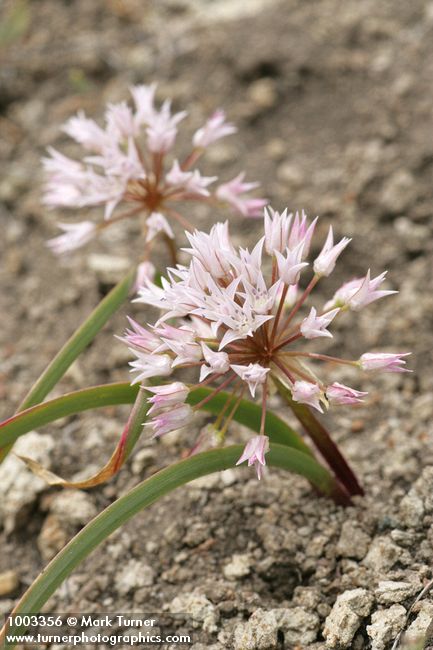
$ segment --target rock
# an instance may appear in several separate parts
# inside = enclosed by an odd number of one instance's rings
[[[189,615],[192,619],[193,627],[202,627],[205,632],[214,633],[217,629],[217,623],[219,616],[218,612],[213,604],[202,594],[198,592],[189,592],[177,597],[173,599],[169,605],[169,611],[172,613],[183,613]]]
[[[309,611],[301,607],[293,607],[295,608],[279,609],[273,610],[276,616],[278,627],[284,634],[284,643],[290,645],[298,645],[301,647],[305,647],[309,644],[315,641],[319,628],[320,623],[318,615],[315,612]]]
[[[433,620],[433,603],[426,601],[419,603],[419,610],[416,618],[408,628],[404,635],[404,642],[414,643],[425,635],[429,627]]]
[[[390,581],[380,581],[375,593],[376,599],[379,603],[384,604],[400,603],[410,597],[414,596],[420,589],[419,585],[406,582]]]
[[[223,569],[224,576],[229,580],[233,579],[235,580],[246,576],[250,573],[251,567],[251,558],[249,554],[234,554],[231,560]]]
[[[294,590],[292,601],[294,605],[299,606],[308,610],[313,610],[315,611],[320,604],[325,604],[320,602],[324,599],[319,589],[315,587],[309,587],[297,586]]]
[[[278,167],[277,171],[277,175],[278,179],[291,188],[298,188],[303,184],[304,178],[301,169],[292,163],[284,162]]]
[[[97,515],[97,509],[90,495],[86,492],[79,490],[67,490],[55,495],[50,505],[50,512],[56,515],[60,522],[75,527],[85,526],[91,519]]]
[[[422,526],[424,515],[433,512],[433,500],[432,496],[433,484],[433,467],[426,467],[423,471],[421,475],[414,484],[406,496],[402,500],[400,504],[400,519],[403,525],[409,528],[418,527]]]
[[[367,567],[374,571],[379,573],[388,571],[398,560],[402,552],[402,549],[391,541],[391,539],[387,537],[379,537],[374,539],[363,562]]]
[[[119,594],[125,595],[134,590],[146,586],[151,586],[154,581],[154,572],[151,567],[144,563],[134,559],[130,559],[123,568],[116,576],[115,581],[116,588]]]
[[[49,561],[65,546],[70,536],[61,523],[57,516],[51,514],[46,517],[37,539],[37,546],[44,561]]]
[[[363,559],[367,552],[370,541],[370,537],[353,522],[345,521],[342,526],[340,538],[337,544],[336,551],[339,556],[358,559]]]
[[[130,267],[130,262],[127,257],[122,257],[105,254],[101,254],[93,253],[88,256],[87,263],[89,270],[95,273],[100,281],[110,284],[118,281],[120,276],[128,271]]]
[[[408,170],[401,169],[394,172],[384,183],[379,200],[381,206],[385,213],[394,215],[402,213],[411,205],[415,198],[416,194],[416,186],[414,177]]]
[[[275,81],[271,78],[261,78],[251,84],[248,90],[248,95],[251,101],[260,109],[267,109],[272,107],[276,104],[278,97],[277,89]]]
[[[371,618],[371,625],[366,626],[367,632],[371,640],[371,650],[385,650],[390,642],[394,640],[397,635],[402,629],[405,623],[406,617],[406,609],[400,605],[392,605],[389,609],[381,610],[374,612]]]
[[[277,610],[269,610],[257,609],[246,623],[237,625],[234,631],[234,650],[277,650],[280,645],[278,638],[278,624],[275,612]]]
[[[156,449],[149,447],[144,447],[137,452],[132,458],[131,467],[132,473],[135,475],[141,475],[144,470],[149,467],[153,465],[157,455]]]
[[[358,588],[359,589],[349,590],[340,595],[337,599],[330,613],[325,622],[323,634],[328,648],[336,648],[341,649],[350,647],[354,636],[364,618],[369,615],[373,602],[373,597],[366,589]]]
[[[0,493],[2,497],[0,501],[0,526],[2,523],[7,534],[12,532],[20,523],[29,507],[34,503],[38,494],[47,488],[46,481],[32,473],[16,455],[23,455],[28,456],[40,463],[46,468],[50,468],[51,463],[49,455],[55,444],[52,435],[41,435],[35,432],[31,432],[18,438],[14,448],[14,454],[10,454],[0,466]]]
[[[19,578],[16,572],[12,570],[8,570],[0,574],[0,597],[6,596],[14,592],[18,588],[19,584]]]

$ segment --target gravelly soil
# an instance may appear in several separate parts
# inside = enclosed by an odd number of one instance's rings
[[[132,232],[120,231],[65,260],[52,259],[43,242],[55,233],[55,215],[40,207],[40,156],[47,145],[65,146],[59,125],[79,107],[99,118],[105,102],[124,99],[130,83],[160,81],[160,97],[173,96],[176,107],[190,109],[189,128],[193,131],[214,106],[223,106],[240,128],[237,137],[223,142],[209,157],[209,169],[228,179],[240,168],[259,179],[275,207],[303,208],[322,217],[322,235],[331,221],[338,233],[354,237],[337,273],[317,292],[324,297],[343,281],[370,268],[375,274],[389,268],[389,285],[401,293],[347,319],[336,331],[335,350],[349,357],[370,349],[411,350],[411,375],[361,378],[358,388],[370,391],[365,407],[332,412],[328,425],[364,484],[367,495],[346,511],[314,496],[305,482],[273,470],[260,485],[247,471],[231,472],[181,490],[135,518],[77,570],[49,604],[50,611],[159,611],[164,607],[196,615],[196,649],[338,648],[390,648],[416,595],[432,576],[433,504],[433,381],[432,370],[433,283],[432,266],[433,130],[433,4],[424,1],[342,2],[335,0],[237,3],[164,0],[158,3],[129,0],[59,2],[44,0],[26,5],[30,23],[14,41],[0,44],[0,158],[3,164],[0,181],[2,357],[0,387],[2,415],[8,416],[52,355],[115,280],[110,267],[94,272],[94,255],[104,253],[129,262],[141,246]],[[45,491],[8,534],[0,533],[0,572],[15,569],[20,585],[0,597],[0,609],[5,613],[51,555],[96,511],[175,457],[187,446],[186,433],[155,443],[144,442],[134,461],[112,483],[85,496]],[[128,411],[113,408],[43,429],[57,441],[50,455],[53,470],[68,476],[91,471],[111,450]],[[117,316],[66,376],[55,393],[101,382],[127,379],[126,352],[112,337],[122,330],[127,309]],[[417,604],[408,622],[422,633],[433,616],[433,602],[427,596]],[[253,241],[260,224],[230,219],[238,241]],[[206,228],[214,216],[200,212],[195,220]],[[350,379],[344,370],[335,379]]]

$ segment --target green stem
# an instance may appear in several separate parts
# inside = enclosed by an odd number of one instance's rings
[[[14,610],[14,614],[29,614],[38,612],[57,588],[85,558],[117,529],[144,508],[181,486],[197,478],[235,466],[243,450],[241,444],[198,454],[162,470],[144,481],[109,506],[73,538],[67,545],[48,565],[26,592]],[[319,490],[339,503],[347,504],[349,500],[347,495],[338,485],[329,472],[308,455],[282,445],[272,445],[267,457],[268,465],[282,468],[305,477]],[[6,639],[6,634],[10,635],[23,633],[24,629],[17,626],[1,630],[0,639],[6,648],[13,648],[15,644]]]
[[[315,445],[321,454],[335,474],[342,485],[346,488],[350,495],[363,495],[364,491],[359,483],[357,478],[337,446],[332,439],[324,426],[317,419],[306,405],[298,403],[293,400],[289,389],[278,380],[274,378],[274,381],[280,394],[289,405],[294,414],[310,436]]]
[[[119,308],[127,298],[131,287],[134,281],[136,272],[135,267],[125,278],[116,285],[98,305],[86,320],[74,333],[57,354],[35,383],[18,408],[18,413],[43,401],[74,361],[89,344],[110,318]],[[4,459],[12,447],[8,446],[0,449],[0,464]]]

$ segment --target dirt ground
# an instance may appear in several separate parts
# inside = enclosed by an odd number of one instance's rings
[[[1,359],[0,374],[1,416],[8,417],[52,356],[89,311],[122,274],[139,250],[140,241],[124,227],[67,259],[54,259],[44,242],[57,233],[55,222],[59,216],[40,206],[41,156],[49,144],[68,151],[59,125],[80,107],[98,119],[106,102],[126,99],[129,84],[159,81],[159,97],[173,97],[175,107],[190,110],[186,130],[194,131],[213,108],[223,106],[240,131],[210,151],[204,170],[229,180],[240,168],[259,181],[275,208],[302,209],[321,216],[321,234],[332,222],[338,234],[354,237],[337,273],[317,291],[325,297],[346,277],[389,269],[389,286],[401,293],[347,319],[337,330],[334,347],[341,356],[353,357],[367,350],[411,351],[411,374],[361,378],[359,388],[370,392],[364,407],[331,411],[327,424],[365,485],[366,495],[346,510],[315,496],[305,481],[272,469],[260,485],[248,470],[230,471],[182,489],[136,517],[85,562],[50,600],[47,612],[184,612],[180,630],[194,632],[194,650],[276,650],[334,648],[389,650],[400,629],[410,626],[412,637],[425,630],[433,616],[433,596],[420,599],[406,622],[406,614],[423,586],[433,577],[433,376],[431,370],[433,358],[433,3],[425,0],[345,0],[249,0],[93,0],[9,0],[0,11],[0,95]],[[113,482],[85,494],[44,489],[0,534],[0,574],[13,570],[16,578],[0,592],[0,614],[5,614],[54,553],[93,515],[142,479],[177,458],[188,443],[185,432],[154,443],[144,438],[131,462]],[[124,407],[85,414],[40,430],[49,443],[46,451],[52,470],[66,476],[88,475],[111,453],[128,412]],[[53,394],[108,381],[128,379],[128,354],[112,335],[123,330],[126,312],[145,317],[144,310],[128,306],[111,321],[85,355],[76,362]],[[230,218],[238,243],[255,240],[260,223]],[[216,216],[200,211],[190,217],[206,229]],[[340,371],[334,378],[344,382],[348,371]]]

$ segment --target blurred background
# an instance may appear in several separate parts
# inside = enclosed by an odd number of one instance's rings
[[[202,170],[226,180],[243,168],[249,180],[260,180],[262,193],[276,209],[305,209],[310,216],[322,216],[317,245],[331,222],[338,234],[354,237],[336,273],[318,292],[325,296],[345,280],[371,269],[374,275],[389,268],[389,287],[401,293],[361,314],[349,315],[334,343],[342,357],[373,349],[412,351],[412,376],[380,379],[371,402],[346,440],[346,453],[373,484],[382,475],[386,491],[415,479],[425,464],[433,459],[429,423],[433,415],[432,339],[433,313],[432,233],[433,191],[433,2],[425,0],[283,0],[4,0],[0,7],[0,298],[2,363],[0,373],[1,411],[7,417],[56,351],[94,305],[123,274],[141,245],[124,226],[66,259],[57,259],[46,248],[45,241],[57,234],[56,222],[63,215],[47,211],[40,203],[42,177],[40,159],[49,144],[68,154],[68,140],[59,126],[80,108],[99,121],[106,102],[127,99],[130,84],[158,82],[158,99],[173,98],[174,109],[190,112],[178,144],[187,151],[189,137],[215,108],[223,107],[239,132],[210,148]],[[110,324],[83,358],[74,364],[58,390],[70,390],[104,381],[127,380],[127,351],[112,336],[122,331],[129,307]],[[70,476],[90,463],[100,464],[101,435],[111,450],[125,414],[120,408],[108,421],[102,416],[70,422],[68,432],[80,442],[78,448],[65,432],[53,457],[54,469]],[[262,222],[229,217],[236,241],[245,245],[257,239]],[[28,522],[30,541],[41,533],[47,505]],[[226,215],[198,211],[191,219],[205,228]],[[100,506],[117,494],[117,482],[92,494]],[[23,541],[21,560],[29,553],[28,572],[34,572],[42,558]],[[163,458],[144,458],[137,475],[165,463]],[[335,421],[351,429],[348,413]],[[123,478],[119,489],[124,490],[129,481]],[[371,389],[371,379],[360,388]],[[165,455],[178,453],[167,447]]]

